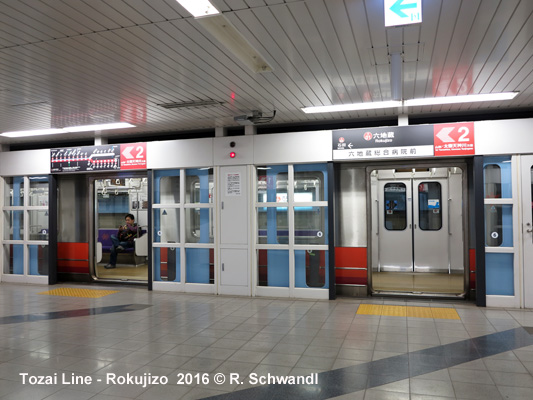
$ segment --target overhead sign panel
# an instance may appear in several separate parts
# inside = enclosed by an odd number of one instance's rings
[[[433,156],[434,152],[434,133],[432,125],[421,125],[417,126],[410,126],[370,128],[333,131],[333,160],[345,160],[349,159],[353,160],[395,158],[405,158]]]
[[[418,23],[422,23],[422,8],[421,6],[422,0],[384,0],[385,23],[385,27],[398,26]]]
[[[70,148],[50,149],[51,164],[51,173],[58,173],[96,171],[117,171],[129,169],[146,169],[146,143],[136,143],[132,144],[122,144],[95,146],[85,146]]]
[[[352,129],[333,131],[333,160],[339,160],[393,159],[398,158],[458,156],[475,155],[474,128],[474,122],[463,123],[388,127],[374,128]]]
[[[450,156],[471,155],[475,155],[474,127],[474,123],[443,124],[434,125],[434,138],[435,156]]]

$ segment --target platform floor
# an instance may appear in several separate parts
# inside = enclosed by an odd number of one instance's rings
[[[481,309],[467,302],[423,301],[387,299],[344,299],[321,301],[256,298],[151,292],[141,287],[78,285],[35,286],[2,283],[0,287],[0,399],[101,399],[197,399],[211,397],[218,399],[394,399],[433,400],[458,399],[533,399],[533,310]],[[301,384],[253,385],[255,381],[268,378],[287,379],[300,376]],[[129,377],[160,378],[167,384],[120,384]],[[40,380],[51,380],[50,384],[36,384]]]

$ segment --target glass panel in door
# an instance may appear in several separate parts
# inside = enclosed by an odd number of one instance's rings
[[[146,281],[148,276],[147,251],[146,235],[147,225],[148,200],[147,177],[133,177],[129,178],[122,178],[100,179],[94,181],[95,203],[95,276],[100,279],[128,281]],[[133,239],[118,234],[121,226],[123,231],[129,230]]]

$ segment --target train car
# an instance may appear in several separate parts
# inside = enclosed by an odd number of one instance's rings
[[[476,300],[479,305],[531,307],[533,302],[531,182],[533,145],[529,137],[533,119],[447,123],[446,133],[457,140],[457,146],[438,144],[435,139],[443,128],[440,124],[220,137],[185,140],[157,140],[142,143],[4,152],[0,160],[3,196],[2,282],[53,283],[60,281],[115,282],[145,285],[150,290],[276,297],[330,299],[339,296],[406,296]],[[108,269],[112,236],[124,221],[125,214],[132,214],[142,230],[133,247],[119,253],[116,269]],[[117,161],[123,148],[139,150],[143,162],[123,166]],[[115,161],[102,162],[102,154],[113,155]],[[100,162],[87,162],[96,153]]]

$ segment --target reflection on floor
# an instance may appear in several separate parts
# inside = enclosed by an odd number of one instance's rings
[[[0,399],[85,400],[123,399],[192,400],[216,396],[217,400],[265,399],[408,400],[531,400],[533,391],[533,313],[531,309],[494,309],[479,307],[465,300],[346,298],[332,300],[244,297],[168,292],[153,292],[135,285],[121,286],[119,292],[99,298],[48,296],[38,294],[52,287],[42,285],[10,284],[2,282],[0,286]],[[108,286],[63,284],[52,288],[108,290]],[[459,319],[445,319],[433,312],[440,309],[455,312]],[[405,308],[405,314],[390,316],[390,307]],[[57,383],[37,384],[45,378],[57,376]],[[368,314],[369,306],[381,308],[380,315]],[[310,379],[291,384],[290,377]],[[169,381],[156,380],[149,377],[164,377]],[[422,312],[431,310],[431,317]]]
[[[373,289],[379,291],[410,292],[433,293],[439,293],[460,294],[464,292],[464,274],[432,273],[391,272],[373,272],[372,281],[373,279]]]
[[[114,279],[127,280],[146,281],[148,278],[148,264],[142,264],[137,266],[117,264],[116,268],[112,269],[105,269],[105,263],[101,263],[97,265],[96,272],[97,277],[101,279]]]

